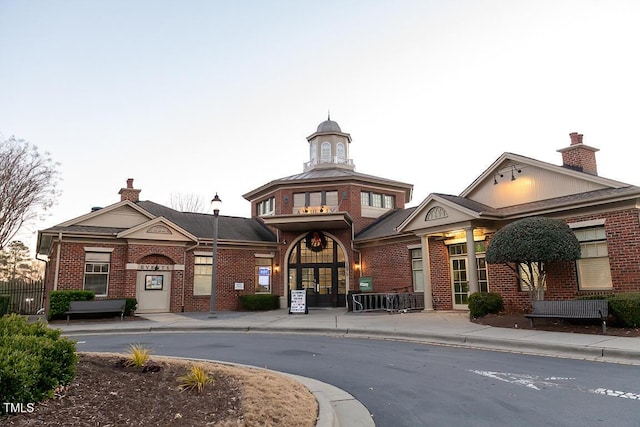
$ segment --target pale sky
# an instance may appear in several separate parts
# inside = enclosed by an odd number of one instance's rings
[[[142,199],[169,205],[170,193],[193,193],[208,202],[217,191],[223,201],[222,215],[250,217],[250,205],[241,195],[275,179],[301,172],[309,154],[307,138],[328,115],[353,137],[349,152],[359,172],[414,184],[413,207],[433,192],[459,194],[505,150],[560,165],[562,156],[555,150],[569,146],[569,132],[583,132],[585,144],[596,147],[599,175],[640,186],[635,152],[640,136],[637,125],[640,114],[640,1],[592,0],[567,1],[323,0],[226,0],[135,0],[0,0],[0,135],[26,139],[60,162],[62,196],[45,221],[30,225],[18,237],[34,250],[37,231],[88,213],[93,206],[106,206],[119,201],[118,190],[132,177]]]

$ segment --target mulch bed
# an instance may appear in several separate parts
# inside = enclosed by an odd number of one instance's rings
[[[534,320],[534,327],[531,328],[529,320],[522,314],[488,314],[486,316],[471,320],[475,323],[496,327],[527,329],[586,334],[595,334],[602,335],[602,329],[601,322],[596,319],[592,320],[554,319],[539,318]],[[640,328],[622,327],[613,323],[608,323],[606,336],[635,337],[640,337]]]
[[[115,356],[104,357],[80,353],[76,376],[70,385],[58,391],[55,398],[37,405],[34,412],[8,416],[1,419],[0,424],[10,426],[174,426],[198,426],[228,424],[233,425],[243,416],[240,412],[240,386],[234,378],[214,372],[215,382],[206,386],[202,393],[190,390],[179,391],[177,378],[189,372],[186,366],[172,363],[156,362],[144,369],[124,366],[122,358]]]

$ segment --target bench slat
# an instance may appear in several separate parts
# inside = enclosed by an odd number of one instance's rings
[[[608,300],[546,300],[544,301],[533,301],[532,304],[533,309],[532,313],[525,315],[530,321],[533,328],[533,318],[562,318],[585,319],[602,319],[603,333],[606,333],[606,319],[608,316]]]
[[[110,300],[77,301],[70,301],[69,308],[65,313],[67,316],[67,323],[69,323],[71,314],[103,313],[120,313],[121,322],[123,320],[126,303],[126,299],[114,299]]]

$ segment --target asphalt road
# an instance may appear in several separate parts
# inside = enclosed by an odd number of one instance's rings
[[[309,377],[343,388],[363,403],[372,414],[377,426],[474,426],[560,426],[564,427],[611,426],[640,426],[640,367],[429,345],[416,343],[346,338],[312,335],[294,335],[255,333],[212,333],[199,333],[96,335],[74,336],[79,351],[126,352],[130,344],[139,343],[154,350],[154,354],[209,359],[251,365]]]

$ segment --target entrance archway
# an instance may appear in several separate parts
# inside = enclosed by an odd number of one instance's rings
[[[308,233],[295,243],[289,254],[288,263],[289,290],[306,290],[307,307],[341,307],[346,305],[347,275],[345,254],[339,243],[330,236],[318,231]]]

